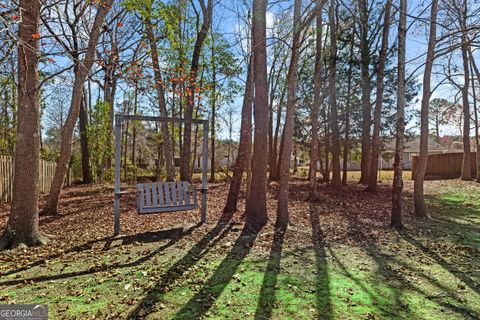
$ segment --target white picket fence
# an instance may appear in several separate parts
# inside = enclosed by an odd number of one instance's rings
[[[0,203],[4,203],[12,201],[13,189],[13,170],[14,166],[13,161],[13,157],[9,156],[0,156]],[[46,161],[42,159],[40,160],[39,177],[39,183],[40,193],[48,193],[55,173],[56,163],[51,161]],[[70,185],[70,169],[68,176],[65,180],[64,185]]]

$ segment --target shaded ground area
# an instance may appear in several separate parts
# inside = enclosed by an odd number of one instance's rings
[[[325,186],[320,187],[321,199],[314,205],[307,203],[308,183],[298,179],[292,181],[290,210],[292,225],[285,234],[275,233],[271,224],[256,232],[245,232],[242,221],[243,206],[233,217],[220,215],[229,187],[225,184],[209,185],[208,224],[198,226],[199,215],[197,211],[141,216],[136,213],[133,193],[124,199],[122,210],[122,236],[114,239],[109,237],[113,232],[113,190],[111,185],[78,186],[67,189],[63,196],[59,217],[41,217],[41,229],[49,235],[50,245],[32,249],[0,252],[0,303],[48,303],[51,319],[75,318],[227,319],[480,319],[480,190],[477,183],[456,181],[428,181],[426,190],[433,221],[415,221],[411,215],[411,182],[406,182],[406,231],[399,234],[389,228],[390,190],[385,182],[377,195],[369,194],[353,183],[343,190],[335,191]],[[269,188],[269,204],[270,220],[274,221],[277,185],[271,184]],[[6,221],[9,207],[3,206],[0,213],[0,228]]]

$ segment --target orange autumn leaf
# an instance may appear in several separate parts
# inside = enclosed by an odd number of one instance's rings
[[[40,39],[40,34],[38,33],[34,33],[36,34],[32,34],[32,38],[35,39]]]
[[[123,23],[122,22],[118,22],[117,24],[117,28],[118,26],[119,28],[123,27]]]

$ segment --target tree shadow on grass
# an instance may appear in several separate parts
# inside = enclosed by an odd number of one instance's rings
[[[418,240],[414,238],[409,234],[405,232],[401,234],[403,239],[416,247],[422,251],[423,253],[431,258],[447,272],[453,275],[467,285],[471,289],[478,294],[480,294],[480,289],[477,282],[472,279],[464,272],[460,270],[455,266],[451,263],[449,263],[437,253],[433,250],[424,245]]]
[[[326,252],[323,242],[323,234],[320,225],[320,221],[317,208],[316,208],[314,203],[310,203],[309,211],[312,230],[312,242],[314,247],[316,262],[316,284],[317,306],[318,314],[317,319],[332,319],[332,307],[330,297],[330,288],[328,271],[327,267]]]
[[[362,246],[362,250],[366,252],[373,260],[377,266],[377,281],[383,281],[388,278],[387,283],[394,296],[394,301],[386,305],[377,305],[375,308],[391,316],[399,316],[396,312],[402,312],[409,317],[415,317],[404,299],[404,295],[409,292],[416,292],[424,298],[428,300],[435,300],[438,305],[462,316],[462,317],[476,319],[475,311],[459,304],[463,303],[461,297],[453,290],[438,280],[434,275],[426,274],[424,270],[417,268],[405,260],[394,255],[384,253],[375,241]],[[436,254],[429,254],[430,250],[422,244],[422,242],[411,235],[409,230],[404,230],[398,233],[398,237],[415,246],[424,254],[431,258],[444,269],[451,274],[455,274],[445,261],[441,257]],[[428,230],[436,229],[435,232],[429,232],[428,236],[433,238],[438,234],[446,234],[455,222],[451,221],[446,225],[443,217],[438,219],[419,222],[418,228],[422,228],[425,222],[428,226]],[[411,280],[413,274],[417,280],[421,279],[439,290],[442,295],[436,295],[429,292],[414,283],[418,282]],[[349,221],[349,227],[353,233],[361,232],[362,224],[354,214]],[[343,271],[352,279],[366,292],[368,291],[364,285],[347,272],[346,268],[342,266]],[[461,274],[458,278],[465,282],[471,280]],[[451,301],[438,300],[442,296],[450,297]],[[391,285],[390,281],[396,282],[398,285]],[[399,250],[394,247],[390,250]],[[372,298],[374,294],[369,293]],[[469,285],[474,285],[472,281]],[[340,263],[338,259],[336,263]],[[473,287],[472,289],[478,293]],[[379,290],[376,294],[380,294]]]
[[[130,319],[142,318],[153,311],[155,304],[161,300],[164,294],[168,291],[170,286],[178,279],[184,275],[186,271],[196,264],[205,254],[227,235],[229,231],[233,228],[234,224],[228,222],[231,220],[232,214],[231,213],[222,215],[217,224],[180,259],[173,264],[169,269],[153,287],[149,289],[144,298],[141,299],[128,313],[127,318]]]
[[[255,319],[259,320],[262,319],[270,319],[276,299],[275,285],[276,286],[281,267],[280,266],[283,245],[285,234],[284,230],[275,232],[267,266],[264,276],[257,307],[255,314]]]
[[[260,229],[251,230],[245,227],[242,232],[236,240],[231,250],[216,269],[213,275],[209,278],[200,291],[195,294],[172,319],[178,320],[183,319],[201,319],[212,306],[228,284],[236,272],[239,266],[249,252],[260,230]]]
[[[441,197],[429,195],[425,197],[435,222],[433,225],[435,233],[428,232],[438,238],[439,235],[445,237],[451,242],[460,245],[473,245],[480,249],[480,204],[474,205],[460,201],[462,200],[456,201]],[[432,224],[427,224],[427,228],[430,229]],[[462,221],[465,223],[460,223],[457,221]],[[468,241],[464,241],[466,237]]]
[[[469,288],[480,295],[480,287],[477,281],[471,278],[466,272],[461,270],[455,262],[448,262],[441,254],[442,250],[452,251],[457,251],[457,257],[461,257],[461,253],[457,250],[462,250],[463,257],[469,261],[460,261],[464,263],[479,265],[479,260],[472,258],[479,254],[480,237],[480,227],[475,223],[460,223],[454,220],[461,220],[465,221],[463,217],[476,217],[480,219],[480,205],[478,209],[459,201],[454,202],[433,196],[428,196],[427,199],[433,209],[433,221],[427,221],[425,225],[419,225],[419,228],[424,228],[428,235],[429,240],[434,241],[431,245],[423,243],[408,232],[401,232],[401,238],[414,246],[424,254],[432,259],[446,271],[465,283]]]
[[[84,270],[45,276],[26,278],[18,278],[0,282],[0,286],[9,286],[27,282],[40,282],[63,279],[91,274],[112,269],[126,268],[136,266],[149,260],[157,254],[172,246],[183,237],[194,232],[192,231],[200,225],[198,224],[191,227],[184,232],[182,228],[177,228],[153,232],[149,232],[127,236],[113,238],[99,239],[73,248],[68,252],[77,251],[81,251],[91,247],[94,243],[106,241],[105,245],[107,245],[113,241],[122,241],[122,244],[127,244],[137,242],[144,242],[144,243],[170,239],[167,243],[150,252],[150,253],[134,261],[125,263],[114,263],[106,265],[94,266]],[[8,275],[27,270],[33,267],[43,264],[45,260],[41,260],[27,266],[2,274],[1,276]],[[55,257],[48,257],[46,259],[54,259]],[[61,253],[55,256],[57,257],[61,255]]]
[[[99,243],[104,241],[107,242],[111,241],[111,237],[104,237],[102,238],[96,239],[88,241],[80,245],[77,245],[65,251],[47,256],[41,259],[23,266],[19,267],[15,269],[0,273],[0,277],[6,276],[18,273],[32,268],[44,264],[48,260],[52,260],[66,254],[73,252],[79,252],[91,249],[94,244]]]
[[[403,307],[403,311],[407,317],[416,318],[418,316],[413,315],[406,300],[402,302],[402,296],[408,292],[416,292],[427,300],[434,300],[436,304],[461,316],[465,319],[479,319],[479,315],[474,311],[460,304],[465,303],[455,291],[441,283],[438,279],[424,273],[425,271],[412,266],[405,261],[382,253],[381,250],[374,246],[367,246],[366,249],[369,254],[379,266],[379,272],[391,281],[393,279],[399,283],[399,286],[391,288],[395,295],[395,301],[391,306],[400,309],[399,306]],[[421,278],[439,290],[441,293],[434,293],[421,288],[417,285],[415,285],[416,281],[412,281],[408,275],[414,273],[417,278]],[[396,264],[397,267],[393,270],[390,264]],[[379,308],[381,310],[393,314],[388,310]],[[450,302],[442,297],[447,297],[452,300]]]

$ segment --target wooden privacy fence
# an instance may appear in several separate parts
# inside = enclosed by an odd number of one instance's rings
[[[428,157],[427,168],[425,176],[426,180],[455,179],[460,178],[461,174],[462,165],[463,159],[463,153],[443,153],[439,154],[430,154]],[[471,152],[471,169],[472,177],[475,177],[476,173],[476,152]],[[418,156],[412,156],[412,179],[413,181],[416,172],[418,160]]]
[[[12,201],[13,189],[13,170],[14,166],[13,161],[13,157],[9,156],[0,156],[0,203],[4,203]],[[56,163],[52,161],[46,161],[42,159],[40,160],[39,177],[39,185],[40,193],[45,193],[49,192],[52,181],[55,173]],[[70,170],[69,170],[64,184],[68,186],[70,185]]]

